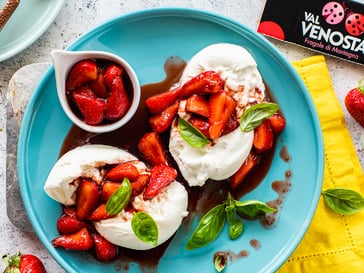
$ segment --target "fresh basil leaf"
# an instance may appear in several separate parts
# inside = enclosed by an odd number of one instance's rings
[[[235,218],[233,221],[229,222],[229,235],[230,239],[234,240],[236,239],[242,234],[243,230],[243,223],[242,221]]]
[[[349,189],[341,188],[337,188],[333,189],[328,189],[322,192],[325,202],[332,210],[340,214],[347,215],[351,215],[360,211],[364,208],[364,197],[357,192]]]
[[[265,102],[257,104],[256,104],[247,109],[242,115],[240,119],[240,127],[242,131],[247,132],[254,130],[254,129],[260,125],[263,121],[271,116],[279,110],[279,105],[275,103]]]
[[[250,219],[255,219],[264,214],[269,213],[276,212],[276,209],[269,207],[266,203],[259,201],[255,200],[251,200],[239,201],[235,200],[235,206],[239,215]]]
[[[132,191],[131,185],[129,180],[126,177],[122,182],[120,187],[115,191],[107,201],[106,205],[106,209],[109,215],[115,215],[117,214],[128,204]]]
[[[133,216],[131,223],[134,234],[142,241],[151,245],[156,246],[158,242],[158,227],[156,223],[152,217],[148,214],[144,212],[136,212]]]
[[[242,234],[243,230],[243,223],[240,218],[239,220],[237,217],[235,207],[235,201],[232,197],[230,193],[228,193],[228,197],[225,203],[225,209],[229,226],[229,238],[233,240],[237,238]]]
[[[224,226],[226,221],[225,204],[219,204],[208,211],[201,219],[197,227],[188,241],[186,247],[187,250],[198,248],[205,246],[217,238],[221,232]]]
[[[227,262],[227,258],[225,254],[223,253],[217,253],[214,257],[214,263],[215,269],[219,272],[223,271],[226,266]]]
[[[209,141],[204,134],[203,135],[200,131],[187,121],[179,117],[178,122],[178,128],[181,136],[190,146],[198,148],[202,148],[206,146],[207,145]]]

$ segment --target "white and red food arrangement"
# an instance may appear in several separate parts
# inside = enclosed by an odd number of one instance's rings
[[[208,180],[228,182],[232,192],[242,184],[246,175],[259,165],[260,156],[274,147],[274,142],[285,126],[285,119],[280,112],[278,104],[268,101],[265,86],[252,56],[242,47],[230,44],[214,44],[203,49],[188,62],[179,81],[168,90],[152,96],[143,101],[149,113],[147,120],[151,130],[138,138],[138,154],[132,154],[122,149],[107,145],[89,144],[75,148],[62,155],[51,171],[43,188],[50,197],[63,204],[63,213],[57,224],[60,235],[52,241],[54,246],[74,250],[94,250],[98,259],[105,262],[114,260],[117,256],[119,247],[141,250],[151,249],[161,244],[173,236],[188,213],[188,192],[205,184]],[[242,224],[236,220],[238,214],[253,218],[258,216],[249,211],[253,207],[259,213],[275,213],[274,209],[259,201],[242,202],[235,199],[229,194],[223,204],[216,206],[208,214],[216,213],[221,226],[207,235],[199,225],[187,243],[186,248],[191,249],[201,247],[213,241],[227,221],[233,231],[229,234],[231,239],[239,237],[242,231]],[[185,180],[185,184],[176,181],[179,175]],[[162,135],[169,135],[167,143]]]

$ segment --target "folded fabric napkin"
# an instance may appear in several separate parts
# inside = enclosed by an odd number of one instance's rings
[[[312,222],[305,236],[293,254],[277,272],[282,273],[309,273],[318,272],[323,273],[327,272],[344,273],[364,273],[364,211],[350,216],[343,216],[332,211],[325,205],[322,195]],[[364,175],[348,130],[345,124],[344,115],[333,88],[329,72],[326,65],[325,58],[319,55],[293,62],[293,64],[306,85],[316,107],[322,128],[323,136],[325,160],[323,189],[342,187],[364,193]]]

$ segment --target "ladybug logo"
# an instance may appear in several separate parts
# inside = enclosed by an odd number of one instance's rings
[[[363,15],[359,13],[351,13],[347,18],[345,22],[345,27],[348,33],[353,36],[358,36],[364,32],[364,15]]]
[[[345,15],[345,10],[343,6],[337,2],[333,1],[332,2],[328,2],[323,8],[322,11],[322,15],[327,23],[330,24],[334,25],[338,24],[344,19]]]

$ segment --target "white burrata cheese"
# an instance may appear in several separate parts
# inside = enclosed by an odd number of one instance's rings
[[[159,245],[168,240],[176,231],[179,227],[184,217],[188,215],[187,208],[187,203],[188,197],[185,189],[179,182],[172,182],[166,189],[155,198],[148,200],[143,199],[142,195],[137,196],[133,202],[133,207],[149,214],[155,221],[158,227],[158,245]],[[132,230],[131,223],[132,213],[123,211],[116,216],[116,217],[95,222],[94,225],[99,233],[112,243],[128,248],[139,250],[146,250],[155,247],[138,239]]]
[[[45,192],[53,199],[67,206],[75,204],[75,193],[78,186],[76,182],[78,177],[87,177],[92,179],[97,182],[101,182],[102,178],[99,168],[108,164],[116,164],[126,162],[133,162],[141,174],[147,172],[147,168],[145,164],[129,153],[121,149],[111,146],[94,144],[81,146],[71,150],[61,156],[51,170],[44,186]],[[174,234],[180,225],[184,217],[187,216],[188,196],[186,189],[179,182],[174,181],[163,190],[154,198],[150,200],[143,200],[143,193],[135,197],[132,202],[134,209],[148,213],[154,220],[158,227],[158,245],[164,242]],[[94,224],[98,232],[108,240],[113,243],[120,246],[132,249],[141,250],[149,249],[155,247],[150,244],[145,243],[135,236],[131,228],[131,223],[132,213],[123,211],[112,218],[96,222]]]
[[[245,160],[249,154],[252,147],[254,134],[253,131],[247,132],[242,132],[239,127],[232,132],[221,137],[203,148],[196,148],[192,147],[183,140],[176,125],[171,128],[169,149],[179,168],[183,176],[190,186],[202,186],[208,179],[219,180],[223,180],[229,177],[235,173]],[[237,101],[237,118],[239,118],[246,108],[248,106],[254,103],[259,103],[263,101],[265,96],[265,86],[254,59],[246,49],[240,46],[226,43],[220,43],[211,45],[203,49],[191,58],[184,70],[179,84],[182,85],[192,78],[205,71],[212,70],[220,74],[221,78],[225,81],[225,90]],[[187,114],[184,111],[183,102],[178,113],[180,117],[185,118]]]

